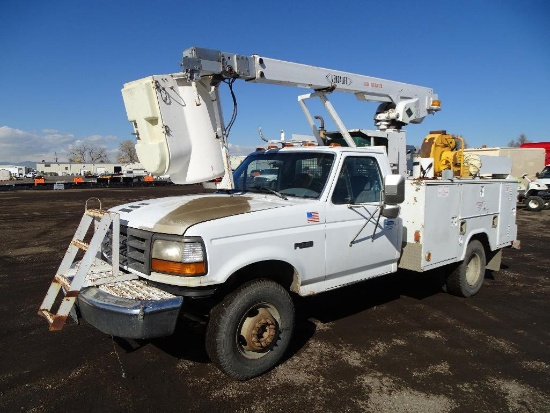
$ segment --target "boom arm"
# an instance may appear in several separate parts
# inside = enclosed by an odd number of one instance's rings
[[[181,63],[183,72],[165,75],[152,76],[125,84],[122,92],[128,117],[134,128],[134,133],[137,138],[136,149],[140,161],[148,171],[156,175],[169,175],[174,183],[187,184],[207,181],[221,176],[225,177],[217,188],[231,189],[233,185],[228,153],[227,136],[228,132],[225,127],[219,97],[219,84],[223,81],[241,79],[251,82],[283,85],[313,89],[313,93],[300,96],[298,100],[319,143],[323,145],[323,140],[304,101],[313,97],[319,97],[349,146],[355,146],[353,139],[327,98],[327,94],[338,91],[353,93],[358,100],[380,102],[374,118],[379,130],[372,133],[400,143],[395,147],[388,145],[388,155],[393,166],[403,164],[404,134],[400,130],[402,126],[411,123],[420,123],[429,114],[440,110],[440,102],[432,89],[361,75],[262,57],[258,55],[245,56],[215,50],[192,47],[184,51]]]
[[[239,78],[254,82],[307,88],[327,92],[336,91],[354,93],[357,99],[385,103],[379,107],[375,117],[376,124],[380,129],[397,128],[404,124],[419,123],[429,114],[440,110],[440,101],[431,88],[408,84],[372,77],[268,58],[257,55],[247,56],[224,52],[216,50],[193,47],[184,50],[181,64],[184,73],[190,81],[197,80],[204,76],[221,76],[225,78]]]

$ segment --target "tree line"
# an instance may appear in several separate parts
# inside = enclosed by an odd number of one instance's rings
[[[100,146],[84,142],[81,142],[72,146],[68,151],[68,161],[72,163],[110,163],[107,147]],[[138,159],[133,140],[128,139],[121,142],[118,147],[118,152],[116,156],[116,162],[127,163],[134,163],[138,162]]]
[[[107,147],[99,146],[88,143],[82,142],[71,147],[68,152],[68,160],[72,163],[110,163]],[[129,139],[121,142],[118,147],[116,162],[125,163],[137,163],[139,160],[135,148],[135,144],[133,140]],[[520,147],[522,143],[527,143],[531,142],[524,133],[521,133],[518,138],[510,140],[508,143],[507,147]],[[465,147],[469,146],[464,139]]]
[[[508,142],[508,147],[520,147],[521,145],[522,144],[531,142],[524,133],[521,133],[519,137],[516,139],[515,140],[513,139]]]

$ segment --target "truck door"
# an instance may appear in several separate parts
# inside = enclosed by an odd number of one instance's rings
[[[336,180],[332,186],[332,191],[327,202],[326,225],[326,280],[337,279],[343,283],[350,282],[396,271],[401,239],[401,218],[391,219],[383,217],[377,222],[380,211],[383,180],[376,157],[347,155],[342,161],[340,170]]]

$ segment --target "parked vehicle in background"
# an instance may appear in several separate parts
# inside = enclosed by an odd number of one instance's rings
[[[536,180],[530,180],[526,173],[521,177],[527,182],[525,191],[518,191],[518,201],[525,203],[526,210],[537,212],[543,209],[550,209],[550,166],[546,166],[542,172],[536,174],[537,178]]]
[[[12,177],[12,175],[10,171],[5,169],[0,169],[0,181],[7,181],[11,179]]]
[[[536,174],[537,179],[536,180],[536,181],[547,185],[548,187],[550,184],[550,165],[547,165],[541,172]]]

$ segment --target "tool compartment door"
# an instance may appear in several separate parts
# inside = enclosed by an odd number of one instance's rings
[[[407,180],[405,201],[401,207],[401,215],[403,219],[403,238],[405,242],[399,264],[401,268],[417,271],[424,271],[441,266],[456,260],[459,241],[459,232],[458,221],[461,199],[460,184],[449,181]]]
[[[455,261],[457,256],[457,246],[459,242],[459,237],[458,218],[460,202],[460,185],[444,182],[437,182],[437,183],[426,185],[424,216],[424,232],[421,237],[421,242],[424,244],[422,262],[425,269],[439,266],[444,263]]]
[[[516,199],[518,186],[517,182],[501,182],[500,199],[500,213],[498,218],[497,235],[497,247],[507,246],[511,241],[515,241],[517,236],[516,213]]]

